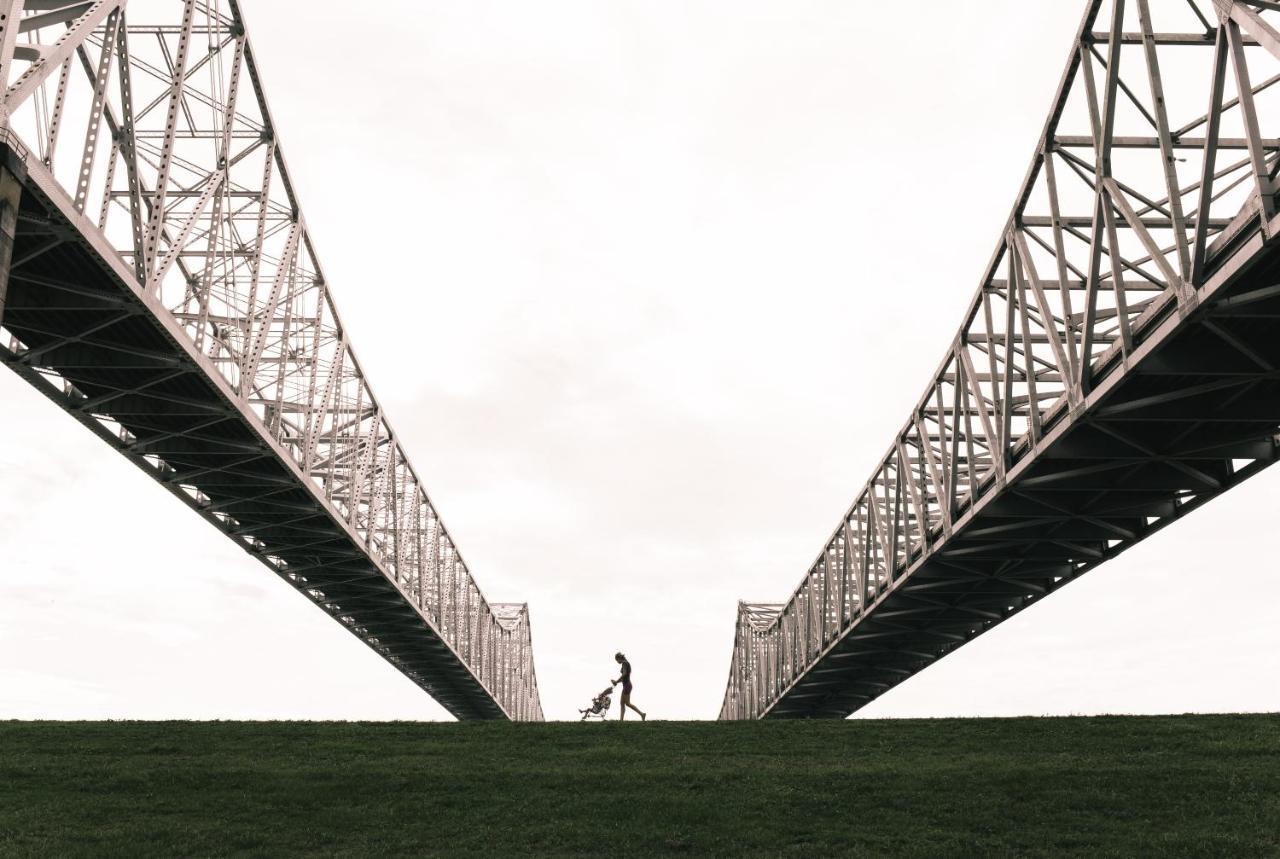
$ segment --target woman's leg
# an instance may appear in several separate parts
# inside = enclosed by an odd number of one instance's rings
[[[630,693],[625,693],[623,697],[623,712],[625,713],[626,708],[629,707],[642,717],[642,721],[646,720],[646,714],[633,704],[630,701]]]
[[[629,698],[629,691],[624,690],[620,699],[620,713],[619,720],[625,720],[625,714],[627,709],[630,705]]]

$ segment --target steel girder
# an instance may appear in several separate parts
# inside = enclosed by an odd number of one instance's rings
[[[1280,429],[1280,258],[1275,238],[1280,105],[1280,3],[1219,0],[1095,0],[1089,1],[1034,156],[973,301],[939,368],[869,480],[784,605],[741,607],[721,719],[846,716],[938,659],[1275,461]]]
[[[0,0],[0,82],[7,85],[0,114],[4,161],[0,192],[0,358],[74,415],[400,669],[460,718],[542,719],[526,607],[490,604],[480,591],[375,398],[341,323],[305,223],[257,70],[239,2],[230,0]]]

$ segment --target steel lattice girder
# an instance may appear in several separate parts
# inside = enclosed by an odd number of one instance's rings
[[[525,605],[493,605],[484,598],[392,431],[351,347],[312,245],[258,74],[239,2],[210,0],[0,0],[0,81],[4,81],[3,170],[0,182],[0,259],[8,270],[0,282],[0,358],[181,498],[462,718],[542,719]]]
[[[1032,162],[967,315],[938,370],[879,465],[787,602],[774,606],[741,606],[721,718],[844,717],[929,664],[1275,461],[1280,429],[1280,225],[1275,213],[1280,129],[1280,4],[1221,0],[1092,0],[1088,5]]]

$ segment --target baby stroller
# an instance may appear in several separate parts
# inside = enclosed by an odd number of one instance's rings
[[[598,718],[604,721],[611,705],[611,698],[613,687],[609,686],[594,698],[589,708],[578,711],[583,715],[580,721],[585,721],[589,718]]]

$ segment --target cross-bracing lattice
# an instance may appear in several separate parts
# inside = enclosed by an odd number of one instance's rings
[[[492,605],[483,597],[374,396],[338,315],[304,219],[270,113],[239,4],[231,0],[1,0],[0,81],[8,84],[4,99],[5,139],[36,187],[51,179],[71,226],[55,225],[27,213],[19,218],[6,330],[0,333],[5,360],[36,383],[43,377],[68,409],[108,429],[120,447],[304,593],[429,690],[439,690],[389,644],[391,632],[376,637],[362,619],[413,609],[447,647],[440,660],[457,659],[508,718],[541,719],[525,606]],[[110,299],[66,274],[60,280],[37,272],[39,264],[76,242],[107,248],[132,280],[117,314],[65,333],[40,320],[34,289],[81,295],[96,309]],[[231,411],[213,409],[202,422],[161,430],[128,404],[146,401],[157,414],[188,406],[177,386],[196,371],[214,373],[233,400]],[[153,357],[160,366],[140,377],[132,364],[116,383],[99,373],[76,381],[57,367],[76,343],[84,348],[128,350],[133,363]],[[141,306],[175,324],[184,339],[174,360],[123,343],[127,321]],[[225,499],[227,478],[249,484],[264,456],[281,458],[314,496],[299,507],[288,499],[298,486],[292,478],[247,498]],[[398,589],[401,603],[384,610],[382,593],[361,596],[350,589],[370,560]],[[228,421],[246,421],[267,444],[235,445],[223,435]],[[183,460],[212,447],[225,457],[216,468]],[[251,524],[237,518],[250,499],[262,519]],[[365,556],[353,558],[344,541],[354,539]],[[348,588],[340,604],[330,593],[340,585]],[[469,708],[444,702],[464,716]]]
[[[973,301],[944,359],[871,477],[784,605],[741,605],[721,718],[845,716],[912,674],[1274,460],[1280,412],[1274,405],[1276,287],[1266,282],[1272,254],[1280,109],[1280,4],[1255,0],[1090,0],[1030,166]],[[955,208],[944,200],[932,216],[931,228],[944,229]]]

